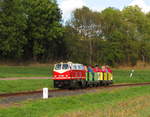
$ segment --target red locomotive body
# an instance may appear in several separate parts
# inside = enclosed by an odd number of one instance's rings
[[[69,62],[67,63],[63,63],[55,64],[55,66],[53,72],[54,87],[57,88],[66,88],[78,86],[78,84],[80,84],[84,82],[86,78],[86,71],[84,70],[84,66],[81,64],[76,64]]]

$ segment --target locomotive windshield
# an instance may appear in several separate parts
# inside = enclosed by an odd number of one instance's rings
[[[60,64],[55,64],[55,65],[54,69],[57,70],[71,70],[69,69],[76,70],[84,70],[84,66],[81,64],[76,64],[62,63],[58,63]]]
[[[69,68],[69,65],[67,64],[62,64],[62,69],[63,69],[65,70]]]
[[[55,66],[55,70],[61,70],[61,64],[56,64]]]
[[[63,64],[56,64],[54,69],[57,70],[65,70],[69,69],[69,65],[64,63],[65,64],[61,63]]]

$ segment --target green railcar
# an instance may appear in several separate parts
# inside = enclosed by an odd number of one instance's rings
[[[98,81],[99,77],[99,73],[98,72],[92,73],[94,72],[86,72],[86,81]]]
[[[86,72],[86,80],[87,84],[92,84],[90,83],[98,84],[102,85],[101,84],[103,85],[112,84],[113,77],[112,79],[112,73],[106,72]]]

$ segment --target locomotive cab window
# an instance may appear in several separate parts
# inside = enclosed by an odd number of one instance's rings
[[[56,64],[54,68],[56,70],[65,70],[69,69],[69,65],[67,64]]]
[[[57,70],[61,70],[61,64],[56,64],[54,69]]]
[[[62,64],[62,69],[64,70],[69,69],[69,65],[67,64]]]

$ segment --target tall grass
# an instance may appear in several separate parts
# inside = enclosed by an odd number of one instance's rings
[[[125,101],[121,101],[116,103],[117,104],[113,104],[109,106],[104,107],[106,108],[98,109],[98,108],[92,111],[85,111],[85,110],[83,111],[81,110],[68,113],[61,115],[57,116],[60,117],[70,117],[71,114],[71,117],[148,117],[149,114],[150,116],[150,110],[149,112],[150,106],[150,99],[149,101],[150,95],[141,96],[143,95],[129,99]]]

